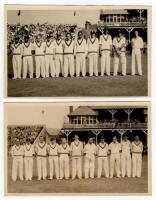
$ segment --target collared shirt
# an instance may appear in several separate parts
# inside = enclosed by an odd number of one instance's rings
[[[89,54],[91,52],[95,53],[93,52],[97,52],[98,54],[99,50],[99,42],[98,38],[94,37],[96,38],[88,38],[87,43],[88,50]]]
[[[42,156],[46,156],[47,154],[47,145],[44,141],[43,143],[38,142],[38,144],[37,142],[35,146],[35,150],[37,154],[37,155]]]
[[[45,42],[40,42],[42,43],[35,43],[35,54],[38,55],[44,55],[45,47],[46,46]]]
[[[118,142],[113,143],[115,142],[113,142],[109,144],[109,149],[111,152],[111,154],[119,154],[121,150],[121,144]]]
[[[113,40],[113,45],[117,48],[122,48],[119,50],[124,52],[126,49],[125,48],[126,42],[126,38],[124,37],[120,37],[122,38],[115,37]]]
[[[24,156],[33,156],[34,152],[34,145],[30,144],[31,145],[26,144],[23,146],[24,150]]]
[[[32,55],[32,43],[23,43],[23,55]]]
[[[62,154],[69,154],[70,152],[70,148],[68,144],[63,145],[62,143],[60,146],[59,144],[59,153]]]
[[[134,49],[139,49],[143,48],[144,43],[143,45],[143,39],[139,36],[135,38],[132,38],[131,42],[133,50]]]
[[[53,41],[49,41],[51,42],[46,42],[46,45],[45,50],[46,54],[54,54],[55,44],[55,42]]]
[[[109,34],[107,35],[102,34],[100,37],[99,44],[101,45],[101,49],[111,49],[112,43],[112,39],[110,35]]]
[[[22,55],[23,51],[23,44],[18,44],[20,43],[16,44],[12,44],[11,47],[13,54],[18,54]]]
[[[75,45],[73,40],[69,40],[71,41],[65,41],[64,44],[64,54],[74,54],[74,45]]]
[[[83,143],[79,141],[76,141],[72,142],[70,147],[72,155],[73,156],[81,156],[82,155],[83,147]]]
[[[53,155],[57,156],[59,151],[59,145],[57,143],[55,144],[48,143],[50,144],[47,146],[47,150],[49,154],[49,155]]]
[[[99,143],[97,146],[97,155],[100,156],[107,156],[108,150],[108,145],[105,141],[104,143]]]
[[[16,156],[23,156],[24,154],[23,146],[22,145],[16,146],[18,145],[13,145],[15,146],[12,146],[11,150],[11,154],[13,157]]]
[[[84,152],[87,156],[87,154],[90,155],[95,155],[96,153],[96,145],[94,143],[90,144],[89,143],[85,145],[84,150]]]
[[[139,142],[133,141],[131,145],[132,147],[131,146],[132,150],[132,153],[142,153],[143,151],[143,144],[140,140]]]
[[[75,42],[75,53],[83,53],[83,51],[86,55],[87,53],[87,45],[86,40],[82,38],[81,40],[77,39]]]
[[[58,54],[63,54],[63,50],[64,40],[60,39],[62,40],[55,40],[54,43],[55,53]]]
[[[121,143],[122,154],[123,153],[130,153],[131,147],[131,142],[129,140],[125,141],[123,140]]]

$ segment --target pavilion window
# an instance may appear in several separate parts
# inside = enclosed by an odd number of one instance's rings
[[[89,116],[87,116],[86,119],[86,124],[89,124]]]
[[[78,124],[82,124],[81,117],[79,115],[77,118],[77,122]]]

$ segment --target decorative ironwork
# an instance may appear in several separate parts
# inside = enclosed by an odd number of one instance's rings
[[[146,129],[140,129],[146,134],[148,134],[148,130]]]

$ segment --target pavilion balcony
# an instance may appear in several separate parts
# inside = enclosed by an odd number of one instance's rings
[[[110,122],[106,123],[108,122],[104,123],[100,123],[90,124],[78,124],[64,123],[63,125],[63,129],[90,129],[94,128],[95,130],[95,128],[102,129],[102,128],[107,129],[142,129],[147,128],[147,123],[127,123],[129,122],[125,123],[118,123],[118,124],[113,122],[109,123]]]
[[[119,27],[117,26],[130,27],[139,27],[137,26],[142,27],[146,27],[147,26],[147,22],[139,22],[141,21],[137,22],[139,21],[135,22],[126,21],[124,22],[105,22],[101,23],[101,25],[106,26],[115,26]]]

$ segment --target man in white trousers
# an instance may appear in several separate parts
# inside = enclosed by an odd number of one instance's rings
[[[108,157],[108,145],[105,141],[105,138],[102,136],[101,135],[100,142],[97,146],[97,150],[98,164],[98,170],[97,177],[100,178],[101,178],[102,170],[104,168],[105,177],[108,178],[109,178],[109,172]]]
[[[59,178],[59,161],[58,156],[59,150],[59,146],[56,141],[56,138],[52,138],[51,137],[50,142],[47,148],[48,153],[49,157],[50,175],[50,180],[52,180],[54,176],[54,174],[55,174],[56,179],[58,180]],[[55,173],[54,172],[54,168],[55,169]]]
[[[123,140],[121,142],[121,152],[122,150],[121,157],[121,172],[123,179],[125,176],[130,177],[131,177],[131,143],[128,139],[127,135],[123,135]]]
[[[103,31],[101,36],[100,37],[100,42],[99,40],[100,47],[101,63],[101,76],[103,76],[106,70],[106,75],[108,75],[109,77],[110,73],[110,62],[111,58],[112,44],[112,39],[111,35],[108,34],[108,31],[106,27],[105,27]]]
[[[122,35],[124,34],[119,30],[118,29],[118,33],[117,38],[116,36],[113,40],[114,54],[114,71],[113,75],[116,76],[118,73],[119,63],[121,63],[122,71],[122,75],[125,76],[126,74],[126,44],[127,46],[126,42],[126,38]]]
[[[133,178],[137,177],[139,178],[141,177],[142,165],[142,157],[143,147],[143,143],[140,141],[139,136],[135,136],[135,140],[132,143],[131,149],[132,153],[132,176]]]
[[[13,55],[12,60],[13,68],[13,72],[14,76],[13,79],[21,78],[21,73],[22,61],[23,45],[24,44],[20,44],[19,39],[19,37],[15,37],[14,44],[11,45],[11,50]]]
[[[135,64],[137,64],[138,69],[138,73],[141,77],[142,73],[142,69],[141,56],[141,51],[143,48],[144,43],[142,38],[139,35],[138,31],[135,31],[134,34],[134,36],[131,41],[132,49],[132,68],[131,75],[135,75]]]
[[[76,77],[79,77],[80,75],[81,72],[83,77],[86,76],[86,61],[87,51],[87,47],[86,40],[84,38],[82,31],[79,31],[78,34],[77,40],[75,42],[75,46],[76,62]]]
[[[13,160],[12,165],[12,180],[15,181],[17,180],[18,173],[19,173],[19,177],[22,182],[23,180],[23,157],[24,153],[23,151],[23,147],[24,146],[20,145],[20,140],[17,138],[16,137],[14,146],[12,146],[11,151],[11,155]]]
[[[64,39],[63,41],[60,34],[57,34],[56,36],[56,40],[54,42],[54,51],[55,57],[54,55],[55,59],[55,63],[56,77],[60,77],[59,76],[61,72],[62,76],[64,75],[64,71],[63,67],[64,69],[63,60],[63,53]]]
[[[36,78],[40,78],[40,76],[43,78],[45,78],[45,42],[42,41],[42,37],[39,35],[38,35],[36,40],[35,43],[35,54],[36,70]]]
[[[117,178],[120,178],[121,171],[120,170],[120,158],[121,148],[121,144],[117,141],[117,137],[115,136],[113,136],[112,143],[110,143],[108,149],[109,149],[110,157],[110,178],[113,178],[114,174],[114,167],[115,165],[116,174]]]
[[[75,179],[76,178],[76,174],[80,180],[82,177],[82,162],[83,148],[83,144],[80,140],[79,142],[79,136],[77,135],[75,135],[75,140],[72,142],[70,147],[72,159],[72,179]]]
[[[95,31],[91,31],[90,36],[88,39],[87,44],[88,51],[89,67],[89,76],[94,76],[92,75],[98,76],[98,62],[99,46],[99,41],[97,37],[96,36]]]
[[[39,141],[36,143],[35,148],[35,152],[37,156],[37,168],[38,176],[38,180],[41,180],[43,177],[43,180],[45,180],[47,176],[47,145],[45,141],[44,136],[41,135],[39,138]]]
[[[60,158],[59,156],[60,166],[60,179],[63,179],[65,176],[65,179],[69,179],[69,162],[70,148],[67,142],[66,138],[63,137],[62,139],[62,143],[59,146],[59,152]]]
[[[93,142],[93,138],[89,138],[88,142],[85,146],[84,148],[85,160],[84,168],[85,172],[85,179],[90,178],[88,177],[93,178],[94,178],[95,162],[96,149],[96,145]]]
[[[30,143],[32,142],[31,141],[28,137],[26,140],[26,144],[23,146],[24,152],[24,158],[25,174],[25,179],[26,181],[31,180],[32,180],[33,174],[33,159],[34,159],[33,157],[35,153],[34,149],[34,145]]]
[[[68,33],[67,32],[66,37],[64,44],[64,77],[67,77],[68,75],[69,72],[71,78],[72,77],[74,76],[74,41],[73,41],[70,33]]]
[[[55,58],[54,55],[54,51],[55,47],[54,44],[55,44],[53,39],[52,39],[50,35],[48,35],[46,39],[45,54],[45,74],[48,79],[50,73],[51,77],[55,77],[56,75],[55,63],[54,58]]]
[[[23,49],[23,79],[27,78],[27,74],[29,70],[29,77],[32,78],[33,78],[33,64],[32,51],[33,47],[32,49],[32,43],[30,41],[29,36],[27,36],[24,38]]]

